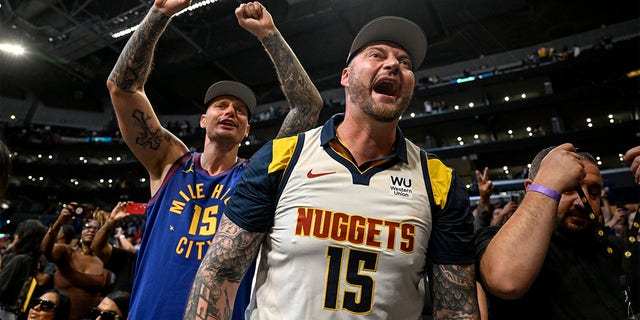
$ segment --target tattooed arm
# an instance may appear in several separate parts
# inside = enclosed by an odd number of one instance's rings
[[[273,63],[283,92],[290,105],[290,109],[276,137],[284,137],[311,129],[316,125],[323,103],[322,98],[298,59],[276,27],[269,12],[258,1],[239,5],[235,12],[240,25],[259,39]]]
[[[184,319],[231,319],[233,304],[240,282],[256,255],[265,234],[249,232],[239,227],[224,215],[223,215],[217,232],[197,272],[186,307]]]
[[[180,0],[157,0],[126,44],[109,76],[107,84],[122,136],[131,150],[141,162],[149,173],[151,180],[151,187],[152,195],[157,190],[168,167],[181,155],[188,150],[182,142],[162,127],[144,91],[144,85],[148,78],[151,69],[155,47],[159,39],[169,22],[171,16],[189,5],[190,1]]]
[[[477,293],[475,275],[475,265],[449,265],[433,264],[429,271],[431,296],[433,297],[433,313],[434,319],[480,319],[477,297]]]

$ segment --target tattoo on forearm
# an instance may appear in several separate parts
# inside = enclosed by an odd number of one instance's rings
[[[474,265],[433,265],[433,276],[431,281],[434,304],[434,319],[479,319],[479,312],[478,307]]]
[[[125,46],[108,78],[120,88],[126,91],[134,92],[142,89],[147,79],[150,72],[153,58],[153,53],[158,40],[171,19],[160,12],[160,11],[152,7],[152,8],[140,24]]]
[[[142,130],[136,138],[136,143],[144,148],[148,147],[153,150],[158,150],[162,141],[162,128],[158,128],[153,131],[149,126],[147,122],[150,118],[149,116],[145,118],[144,113],[139,110],[135,110],[132,116],[138,124]]]
[[[248,232],[238,227],[224,216],[215,237],[204,258],[196,275],[186,309],[184,319],[230,319],[232,314],[231,305],[235,297],[235,292],[245,273],[252,262],[261,244],[264,234]]]
[[[282,137],[308,130],[313,128],[318,117],[322,102],[319,93],[313,84],[292,50],[285,41],[279,32],[274,33],[276,34],[266,36],[262,41],[263,45],[267,51],[274,64],[283,92],[292,108],[283,123],[277,137]]]

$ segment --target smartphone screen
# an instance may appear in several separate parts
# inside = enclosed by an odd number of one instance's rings
[[[96,208],[91,205],[85,204],[71,204],[69,205],[73,207],[71,211],[73,215],[77,218],[84,219],[89,219],[93,218],[93,214]]]
[[[131,214],[145,214],[147,206],[147,203],[128,203],[125,208],[125,212]]]

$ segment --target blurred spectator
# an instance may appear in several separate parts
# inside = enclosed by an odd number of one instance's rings
[[[636,214],[637,214],[637,209],[629,213],[627,217],[627,224],[629,227],[629,229],[632,229]],[[638,231],[636,235],[636,239],[640,238],[640,229],[638,229]],[[640,243],[640,242],[636,241],[636,243]],[[630,236],[632,236],[631,234]],[[636,206],[637,208],[637,205]]]
[[[46,228],[39,220],[33,219],[29,219],[20,223],[16,230],[16,240],[12,255],[6,257],[4,261],[5,265],[0,272],[0,319],[5,320],[15,320],[20,315],[25,312],[24,307],[25,303],[29,297],[34,294],[37,286],[36,276],[40,271],[40,244],[46,232]]]
[[[548,51],[546,47],[541,47],[537,49],[537,60],[536,60],[538,63],[542,63],[548,61]]]
[[[488,167],[485,167],[482,173],[478,170],[475,171],[477,180],[478,190],[480,198],[478,203],[476,215],[474,219],[474,229],[477,230],[483,227],[489,226],[493,215],[494,207],[491,201],[491,196],[494,187],[493,182],[489,179],[488,172]]]
[[[579,56],[581,52],[581,48],[578,44],[574,44],[572,51],[572,55],[574,59],[575,58]]]
[[[633,212],[635,212],[635,208],[632,204],[616,203],[616,209],[609,220],[605,222],[605,226],[609,228],[611,235],[626,239],[628,232],[629,227],[628,220],[628,215]]]
[[[129,214],[125,212],[126,205],[131,202],[118,202],[111,212],[109,217],[97,233],[94,240],[91,245],[91,249],[95,251],[97,257],[104,263],[104,267],[112,271],[115,276],[115,280],[113,290],[119,290],[131,293],[134,276],[136,259],[137,257],[135,249],[122,232],[122,227],[116,236],[115,240],[121,247],[112,246],[109,242],[109,240],[119,222],[126,218]]]
[[[191,134],[191,126],[189,122],[185,120],[180,124],[179,136],[183,136],[181,137],[187,136]]]
[[[54,280],[54,288],[65,290],[70,296],[72,303],[71,314],[69,319],[74,320],[80,319],[85,316],[88,308],[95,306],[99,303],[102,291],[110,284],[111,272],[103,267],[102,261],[97,257],[91,248],[91,244],[97,231],[106,218],[104,211],[95,211],[93,218],[86,219],[82,230],[80,240],[75,247],[65,244],[55,243],[55,237],[62,226],[74,219],[84,219],[71,213],[78,207],[77,203],[71,203],[62,209],[57,219],[45,236],[42,242],[42,248],[48,259],[56,264],[57,268]]]
[[[63,291],[56,289],[51,289],[44,293],[38,298],[31,301],[27,319],[32,320],[67,320],[69,317],[71,306],[71,302],[69,296]]]
[[[431,102],[427,100],[425,100],[423,104],[424,110],[425,113],[428,114],[432,113],[433,109],[433,106]]]
[[[86,320],[94,320],[98,319],[103,320],[123,320],[127,318],[129,307],[130,294],[127,292],[117,290],[110,293],[100,301],[98,305],[89,309]]]
[[[440,76],[441,75],[435,74],[428,77],[429,84],[437,84],[441,82],[442,80]]]
[[[602,48],[603,48],[606,50],[612,49],[613,45],[613,41],[612,34],[610,33],[606,33],[608,34],[603,35],[600,42]]]
[[[535,55],[530,53],[531,54],[529,54],[523,58],[522,65],[524,69],[528,69],[533,67],[537,65],[537,60]]]
[[[567,45],[565,45],[561,48],[560,57],[559,55],[560,60],[564,60],[563,61],[569,58],[569,50]]]
[[[493,183],[488,176],[488,169],[486,166],[483,172],[476,170],[476,174],[478,190],[480,197],[474,219],[474,229],[477,230],[483,227],[492,226],[499,226],[504,224],[511,216],[515,211],[519,202],[516,196],[512,197],[511,201],[504,203],[501,198],[495,205],[491,201],[491,196],[493,192]]]
[[[513,200],[512,200],[504,204],[504,206],[495,208],[491,217],[490,226],[500,226],[504,224],[510,218],[517,208],[518,204]]]

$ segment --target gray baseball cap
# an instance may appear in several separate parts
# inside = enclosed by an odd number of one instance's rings
[[[351,46],[347,60],[347,65],[360,49],[370,43],[381,41],[387,41],[395,43],[399,45],[407,51],[413,60],[414,69],[417,69],[422,63],[426,53],[427,47],[427,40],[424,31],[415,23],[407,19],[395,16],[383,16],[372,20],[362,27],[354,39]]]
[[[256,98],[253,92],[250,88],[243,84],[235,81],[219,81],[210,86],[205,94],[204,103],[206,107],[214,99],[220,96],[225,96],[225,95],[237,97],[239,99],[247,106],[249,113],[249,117],[254,113],[256,105]]]

